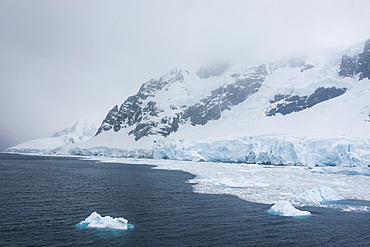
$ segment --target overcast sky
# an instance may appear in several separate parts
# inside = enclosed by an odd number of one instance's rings
[[[0,0],[0,149],[4,148],[32,139],[52,136],[54,132],[72,125],[75,121],[90,118],[102,120],[107,112],[116,104],[120,104],[130,95],[135,94],[141,84],[154,77],[159,76],[178,66],[193,70],[210,61],[248,62],[260,58],[298,53],[324,47],[351,45],[370,38],[370,0],[364,0],[217,0],[132,0],[128,1],[118,0],[40,0]]]

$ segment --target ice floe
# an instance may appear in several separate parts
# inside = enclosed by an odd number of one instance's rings
[[[115,218],[114,218],[110,216],[106,216],[102,217],[101,215],[94,211],[91,215],[84,220],[79,223],[78,222],[78,227],[83,228],[105,228],[121,230],[125,230],[134,228],[134,226],[130,224],[128,224],[128,220],[125,219],[121,217]]]
[[[283,216],[300,217],[305,216],[309,216],[312,214],[308,211],[302,211],[297,209],[290,204],[290,202],[286,201],[280,201],[274,205],[268,210],[266,211],[269,213],[278,215]]]
[[[307,190],[299,195],[298,198],[299,200],[307,202],[317,202],[315,203],[326,201],[334,201],[343,200],[344,198],[338,195],[332,188],[323,186],[320,188],[316,188],[309,190]]]

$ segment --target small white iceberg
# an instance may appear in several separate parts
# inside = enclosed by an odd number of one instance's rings
[[[103,217],[99,214],[97,212],[93,212],[91,215],[84,220],[80,222],[77,226],[80,228],[105,228],[121,230],[133,229],[135,227],[132,225],[127,223],[129,221],[121,217],[115,218],[108,216]]]
[[[299,195],[298,198],[299,200],[307,202],[313,202],[317,203],[325,201],[334,201],[343,200],[344,198],[338,195],[332,188],[323,186],[319,189],[317,188],[309,190],[307,190]]]
[[[281,216],[301,217],[304,216],[309,216],[312,214],[308,211],[302,211],[297,209],[290,204],[290,202],[286,201],[281,201],[277,203],[268,210],[266,211],[269,213]]]

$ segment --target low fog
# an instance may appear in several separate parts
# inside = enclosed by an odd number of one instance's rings
[[[178,66],[194,71],[206,63],[214,61],[226,61],[230,63],[247,63],[251,61],[273,57],[283,57],[304,54],[313,50],[336,46],[343,46],[355,44],[370,38],[370,2],[366,0],[267,0],[263,1],[245,0],[158,0],[154,1],[72,0],[55,1],[43,0],[2,0],[0,4],[0,117],[0,150],[31,139],[49,137],[55,132],[72,125],[77,120],[91,119],[95,121],[101,121],[112,107],[123,102],[127,96],[134,94],[142,83],[154,77],[159,76]]]

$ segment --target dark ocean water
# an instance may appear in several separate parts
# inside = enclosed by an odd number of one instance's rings
[[[370,246],[370,213],[341,212],[335,209],[305,207],[300,209],[311,211],[312,216],[305,219],[299,219],[277,216],[265,213],[272,205],[250,203],[228,195],[206,195],[193,193],[191,184],[185,182],[195,176],[184,172],[176,171],[153,170],[150,166],[103,163],[72,158],[28,156],[0,154],[0,246]],[[136,227],[126,231],[98,229],[78,229],[75,225],[95,211],[104,216],[123,217]]]

